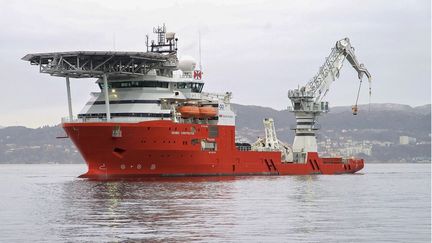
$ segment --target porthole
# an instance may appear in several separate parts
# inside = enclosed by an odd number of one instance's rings
[[[141,168],[142,170],[142,165],[141,164],[137,164],[136,168],[140,170]]]
[[[121,164],[121,166],[120,166],[123,171],[126,167],[125,164]]]

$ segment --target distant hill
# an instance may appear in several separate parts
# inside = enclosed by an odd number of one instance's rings
[[[412,107],[407,105],[389,104],[371,104],[370,109],[368,104],[359,106],[359,113],[355,117],[351,111],[351,107],[337,107],[331,108],[330,112],[322,116],[317,120],[322,129],[317,133],[317,139],[320,144],[319,151],[326,151],[322,142],[326,141],[329,146],[340,150],[343,156],[344,151],[350,155],[358,155],[370,161],[381,162],[397,162],[430,161],[431,155],[431,105]],[[233,108],[237,115],[237,138],[245,142],[254,142],[258,137],[264,137],[264,129],[262,119],[272,117],[275,121],[278,139],[291,144],[294,138],[294,132],[290,129],[296,126],[294,114],[286,110],[279,111],[269,108],[234,104]],[[400,136],[408,136],[416,139],[415,144],[399,145]],[[370,155],[352,153],[352,150],[370,148]]]
[[[359,110],[362,111],[390,111],[411,112],[415,112],[422,113],[426,114],[431,112],[431,105],[429,104],[421,106],[413,107],[412,107],[408,105],[389,103],[373,103],[369,104],[359,105]],[[347,106],[338,106],[334,107],[331,107],[330,110],[333,113],[347,112],[351,112],[351,107]]]
[[[431,122],[431,105],[412,107],[406,105],[392,104],[371,104],[370,109],[368,105],[360,105],[358,116],[352,116],[351,107],[333,107],[329,113],[319,118],[319,123],[322,128],[317,134],[318,142],[331,141],[332,147],[339,146],[352,140],[353,144],[365,143],[372,144],[372,153],[368,155],[361,155],[370,161],[393,162],[410,162],[414,157],[416,161],[430,160]],[[83,159],[69,139],[56,139],[56,137],[65,135],[60,126],[46,126],[35,129],[17,126],[0,129],[0,163],[83,163]],[[249,105],[232,104],[237,116],[236,123],[237,139],[254,143],[258,136],[264,136],[264,130],[262,120],[269,117],[273,118],[279,139],[291,144],[295,135],[290,128],[295,126],[294,115],[286,110],[279,111],[271,108]],[[399,145],[399,136],[408,136],[416,139],[415,144],[405,145]],[[324,151],[324,147],[319,150]]]
[[[422,113],[427,114],[429,112],[430,114],[431,110],[431,104],[427,104],[429,105],[418,106],[413,108],[419,113]]]
[[[56,137],[63,136],[65,134],[60,126],[46,126],[34,129],[21,126],[13,126],[0,129],[0,163],[77,163],[84,162],[79,153],[69,139],[56,139]]]
[[[430,105],[413,108],[407,105],[385,104],[371,104],[370,112],[368,105],[363,105],[359,106],[359,112],[357,116],[352,115],[351,107],[337,107],[331,108],[330,112],[320,117],[318,121],[322,128],[320,133],[324,133],[329,130],[351,130],[355,129],[381,131],[381,138],[375,138],[385,141],[390,140],[394,142],[398,141],[400,135],[405,135],[415,137],[422,140],[430,140],[431,126],[431,114]],[[249,106],[234,104],[232,108],[236,111],[237,117],[237,129],[241,132],[247,130],[255,130],[260,131],[263,135],[263,126],[262,121],[264,118],[271,117],[275,120],[275,128],[281,132],[279,136],[280,140],[286,137],[288,141],[292,141],[294,133],[290,131],[290,127],[295,126],[295,119],[293,113],[286,110],[279,111],[269,108],[254,106]]]

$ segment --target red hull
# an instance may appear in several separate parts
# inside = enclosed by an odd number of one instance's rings
[[[238,151],[235,145],[235,126],[218,126],[218,135],[213,138],[209,138],[209,125],[199,124],[181,124],[168,121],[151,121],[136,123],[63,123],[63,128],[82,154],[88,166],[88,172],[80,177],[103,179],[129,177],[162,176],[209,176],[232,175],[295,175],[355,173],[364,167],[363,159],[320,158],[317,153],[309,153],[307,163],[301,163],[281,162],[281,152]],[[213,141],[218,145],[216,151],[202,151],[200,140]],[[121,135],[113,136],[113,130],[120,127]]]

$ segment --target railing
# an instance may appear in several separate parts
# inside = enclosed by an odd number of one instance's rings
[[[83,119],[79,118],[78,118],[74,116],[72,119],[69,117],[63,117],[62,116],[61,121],[62,125],[64,123],[79,123],[84,122]]]
[[[317,130],[321,130],[322,127],[321,124],[305,125],[300,125],[294,124],[296,125],[289,125],[289,129],[292,130],[301,129],[299,130],[306,129]]]
[[[237,149],[237,150],[242,151],[251,151],[252,147],[251,149],[251,144],[247,143],[237,143],[235,144]]]
[[[288,105],[287,110],[291,112],[297,111],[302,112],[302,111],[307,112],[328,112],[329,110],[328,102],[311,103],[305,102],[302,107],[298,108],[297,109],[291,106],[289,106]]]
[[[217,100],[223,100],[228,103],[230,101],[232,94],[229,92],[223,94],[219,93],[211,93],[203,92],[201,93],[201,97],[202,99]]]
[[[90,118],[77,118],[75,115],[72,120],[68,117],[62,117],[61,119],[61,123],[92,123],[96,122],[100,123],[107,122],[116,123],[114,122],[129,123],[133,123],[146,121],[157,120],[170,120],[173,118],[167,117],[163,118],[159,117],[150,118],[136,117],[112,117],[110,121],[109,120],[108,122],[106,118],[96,118],[98,117]]]

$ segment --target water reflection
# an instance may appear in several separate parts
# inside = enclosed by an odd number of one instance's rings
[[[425,190],[421,185],[425,179],[417,179],[430,174],[404,174],[404,178],[391,172],[384,174],[344,175],[330,176],[317,175],[301,176],[194,178],[176,178],[116,181],[94,181],[77,179],[63,183],[59,203],[63,217],[56,219],[59,238],[63,241],[93,241],[102,242],[143,240],[152,242],[183,241],[260,242],[274,241],[293,242],[301,241],[324,242],[340,241],[345,242],[395,240],[408,234],[393,231],[401,225],[410,225],[411,239],[430,239],[425,229],[430,229],[430,199],[424,200]],[[381,190],[380,185],[385,185],[386,190]],[[397,193],[402,189],[406,194]]]
[[[212,177],[127,179],[129,180],[115,181],[76,180],[64,184],[62,205],[64,205],[65,227],[61,233],[63,239],[108,241],[119,240],[178,241],[204,240],[215,239],[227,240],[240,232],[244,236],[250,236],[252,241],[256,234],[263,235],[283,229],[294,234],[307,234],[318,230],[315,220],[316,211],[322,208],[317,190],[319,184],[320,176],[312,175],[311,176],[273,177]],[[281,224],[267,228],[263,231],[258,227],[244,228],[251,222],[267,222],[275,221]]]
[[[363,175],[246,177],[228,178],[178,178],[159,181],[114,181],[102,182],[77,179],[76,175],[84,168],[77,166],[6,165],[0,168],[4,172],[0,178],[0,241],[9,242],[100,242],[137,241],[164,242],[168,241],[269,242],[430,242],[430,192],[431,188],[430,165],[368,165]]]
[[[189,241],[196,239],[203,239],[215,236],[218,232],[202,226],[229,213],[229,206],[234,188],[235,178],[224,177],[220,178],[173,178],[158,180],[99,181],[77,180],[63,184],[63,200],[65,219],[65,224],[70,226],[61,231],[64,239],[88,240],[96,236],[98,241],[109,241],[117,239],[132,239]],[[233,224],[229,218],[224,218],[223,225]]]

